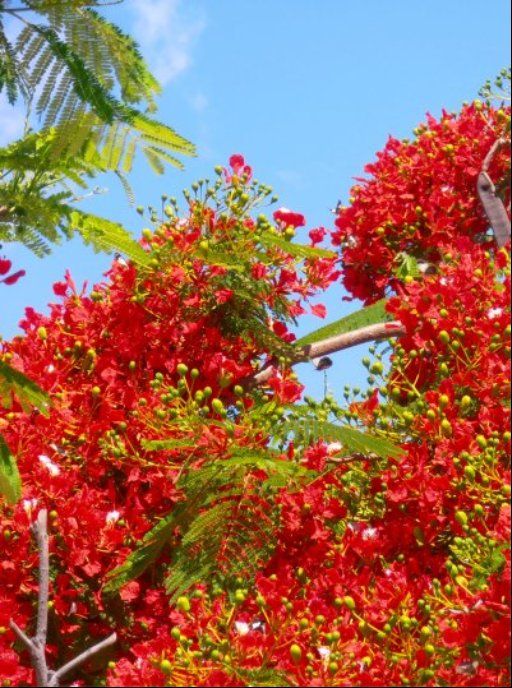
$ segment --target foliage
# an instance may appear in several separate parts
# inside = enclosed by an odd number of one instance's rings
[[[17,3],[2,3],[0,10],[0,93],[4,86],[11,104],[22,98],[27,108],[26,128],[31,123],[30,112],[44,122],[40,132],[26,130],[23,138],[0,151],[0,241],[21,241],[38,255],[48,253],[52,244],[76,231],[98,249],[123,251],[131,247],[130,258],[138,256],[129,233],[118,225],[113,235],[113,223],[91,215],[83,222],[73,223],[71,205],[88,187],[91,178],[105,172],[114,171],[132,199],[132,193],[126,178],[132,167],[137,150],[141,150],[153,170],[162,174],[166,163],[182,167],[176,155],[192,155],[195,147],[170,128],[154,119],[155,99],[161,88],[149,71],[134,41],[96,11],[104,3],[94,0],[25,0]],[[2,23],[3,15],[22,26],[15,41],[11,42]],[[91,224],[95,225],[94,233],[86,230]]]
[[[346,333],[365,326],[384,321],[388,319],[385,306],[387,301],[383,298],[381,301],[366,307],[317,330],[296,341],[297,346],[305,346],[327,338]]]
[[[103,4],[95,0],[27,0],[13,3],[0,2],[0,93],[4,87],[10,104],[22,98],[27,108],[25,136],[0,150],[0,242],[20,242],[40,257],[49,253],[52,245],[76,232],[97,250],[121,252],[138,265],[147,265],[147,255],[119,223],[78,210],[73,204],[87,191],[90,179],[101,173],[114,171],[132,199],[133,194],[126,178],[132,167],[137,148],[141,149],[154,171],[162,174],[165,162],[181,167],[174,154],[193,154],[194,147],[170,128],[154,119],[150,114],[156,109],[154,97],[159,91],[159,85],[149,71],[134,41],[105,19],[94,8]],[[23,26],[14,44],[9,38],[3,23],[3,15]],[[28,128],[31,111],[44,120],[42,131],[34,132]],[[0,280],[0,284],[12,284],[25,273],[21,270]],[[4,375],[0,380],[4,389],[10,379]],[[6,265],[9,261],[0,258],[0,268]],[[8,271],[0,269],[0,277]]]
[[[375,176],[338,217],[332,241],[343,244],[341,275],[335,257],[296,246],[293,237],[304,216],[281,207],[270,219],[256,211],[273,192],[254,180],[242,156],[232,156],[229,169],[218,168],[216,181],[194,184],[183,214],[171,198],[162,221],[143,233],[141,245],[149,260],[144,266],[116,259],[105,282],[79,294],[69,275],[53,288],[60,300],[46,317],[29,309],[23,324],[25,335],[1,346],[4,359],[51,390],[50,415],[27,413],[18,402],[0,413],[0,429],[19,458],[24,500],[1,510],[4,565],[0,570],[3,595],[0,601],[0,671],[19,684],[34,680],[29,657],[19,653],[7,621],[12,617],[25,628],[33,617],[37,594],[34,552],[27,527],[41,506],[49,510],[53,593],[49,644],[59,662],[115,629],[120,641],[109,654],[71,678],[95,685],[509,685],[510,553],[510,251],[479,240],[486,227],[471,186],[492,143],[506,133],[508,112],[473,104],[428,125],[433,137],[420,130],[415,144],[393,144],[379,155]],[[382,348],[363,360],[371,387],[364,394],[345,392],[345,408],[329,397],[319,402],[306,398],[288,362],[295,348],[291,327],[313,297],[349,273],[347,286],[370,303],[393,291],[385,310],[403,325],[405,335],[384,344],[392,351],[387,371]],[[394,174],[410,154],[415,158],[415,198],[402,198],[407,176]],[[428,220],[403,237],[400,223],[413,207],[429,208]],[[361,245],[365,232],[389,210],[398,233],[372,231],[369,248]],[[256,369],[268,363],[273,373],[263,389],[251,384]],[[493,179],[506,176],[506,157],[497,158]],[[312,248],[327,236],[324,227],[310,230]],[[430,198],[446,201],[436,211]],[[456,196],[448,204],[446,184]],[[428,261],[427,271],[412,268]]]

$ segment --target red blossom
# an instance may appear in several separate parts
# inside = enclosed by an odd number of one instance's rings
[[[284,226],[290,226],[294,228],[300,227],[305,225],[306,221],[304,216],[300,213],[294,212],[286,208],[282,207],[273,213],[274,220]]]

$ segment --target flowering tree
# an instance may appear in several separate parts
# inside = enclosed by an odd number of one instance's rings
[[[40,682],[57,685],[62,677],[87,685],[509,685],[510,482],[509,435],[510,275],[509,246],[502,246],[508,196],[500,187],[507,174],[508,154],[500,142],[510,134],[510,111],[477,102],[418,127],[413,142],[391,140],[353,191],[350,206],[338,210],[332,241],[340,255],[318,247],[328,233],[323,227],[311,230],[309,247],[291,241],[304,216],[281,207],[271,219],[254,211],[271,196],[271,189],[255,181],[242,156],[232,156],[229,169],[217,168],[217,181],[194,184],[183,215],[172,199],[154,230],[145,229],[140,243],[149,258],[144,268],[116,259],[103,284],[79,291],[69,275],[53,288],[59,299],[46,317],[27,308],[23,336],[2,345],[2,362],[40,383],[52,401],[48,416],[15,403],[0,414],[0,430],[18,457],[24,498],[0,511],[4,555],[0,571],[0,672],[4,685]],[[379,340],[368,365],[370,390],[343,408],[330,396],[320,402],[304,399],[292,364],[371,339]],[[315,296],[338,279],[368,307],[297,342],[288,329],[306,309],[325,314]],[[389,370],[383,365],[384,346],[391,348]]]

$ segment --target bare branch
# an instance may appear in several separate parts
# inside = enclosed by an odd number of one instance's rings
[[[20,640],[25,646],[29,652],[34,653],[35,649],[31,639],[25,634],[15,622],[11,619],[9,623],[10,627]]]
[[[49,580],[49,549],[47,529],[47,509],[41,509],[38,514],[36,522],[30,527],[36,540],[39,553],[39,579],[38,602],[37,621],[36,634],[34,639],[38,645],[44,646],[46,642],[48,621]]]
[[[322,357],[363,343],[404,335],[405,329],[402,324],[396,320],[391,322],[379,323],[368,326],[319,341],[298,350],[296,356],[291,360],[291,365]],[[248,380],[248,386],[261,385],[267,381],[273,374],[273,364],[270,363]]]
[[[508,141],[503,137],[496,140],[491,147],[486,155],[482,164],[482,172],[488,173],[490,165],[495,155],[499,149],[507,145],[508,145]]]
[[[507,139],[501,138],[495,141],[488,152],[482,164],[482,169],[478,177],[477,184],[477,191],[490,225],[493,231],[497,243],[500,248],[506,245],[510,239],[511,233],[511,224],[505,207],[501,199],[497,194],[493,182],[488,173],[489,167],[497,151],[508,144]]]
[[[39,582],[36,633],[33,638],[28,637],[19,627],[14,620],[10,619],[10,627],[31,655],[31,660],[35,673],[36,686],[58,687],[60,677],[77,667],[95,654],[116,642],[118,636],[114,633],[82,653],[55,671],[48,669],[46,658],[46,649],[48,625],[48,609],[50,572],[49,571],[49,542],[47,528],[47,509],[41,509],[38,514],[36,521],[31,525],[31,530],[35,538],[39,553]]]
[[[391,322],[379,323],[374,324],[332,337],[326,339],[312,344],[304,349],[307,358],[314,358],[327,355],[364,343],[404,334],[405,330],[402,324],[396,320]]]
[[[51,687],[59,685],[59,679],[71,670],[75,669],[90,658],[104,649],[114,644],[117,640],[117,636],[115,632],[111,634],[111,635],[89,648],[54,672],[48,684]]]

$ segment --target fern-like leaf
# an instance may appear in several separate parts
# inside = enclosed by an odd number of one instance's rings
[[[183,491],[185,499],[181,502],[145,536],[141,544],[121,566],[109,573],[105,591],[111,593],[141,574],[155,562],[167,545],[174,544],[166,587],[173,600],[197,582],[210,579],[215,571],[221,571],[225,576],[243,567],[246,572],[253,570],[263,552],[272,546],[272,526],[264,496],[271,483],[259,480],[251,483],[250,476],[254,470],[265,471],[269,480],[276,475],[289,485],[294,481],[303,481],[310,473],[293,462],[285,461],[269,450],[239,448],[229,458],[208,463],[199,468],[195,467],[181,477],[178,485]],[[164,442],[148,442],[145,447],[176,449],[174,440]],[[173,535],[179,531],[182,540],[175,540]]]
[[[20,372],[1,360],[0,363],[0,401],[4,407],[10,408],[12,403],[12,395],[15,395],[25,412],[29,412],[33,406],[40,411],[47,416],[49,412],[49,399],[46,393],[35,383]]]
[[[312,344],[318,341],[346,333],[373,324],[390,320],[390,318],[386,311],[386,307],[387,299],[383,299],[373,304],[363,308],[328,325],[320,328],[296,341],[295,346],[300,347]]]
[[[0,495],[3,495],[9,504],[15,504],[19,499],[21,495],[21,481],[16,462],[6,443],[4,438],[0,434]]]
[[[287,419],[284,429],[288,436],[292,434],[299,444],[305,446],[321,440],[327,442],[340,442],[348,452],[366,455],[373,454],[385,458],[399,458],[403,453],[402,449],[385,438],[370,434],[348,426],[343,426],[309,417]],[[294,411],[300,413],[301,407],[294,407]]]
[[[109,252],[118,251],[128,257],[135,263],[141,266],[148,266],[150,261],[149,255],[131,236],[120,224],[89,214],[74,209],[70,216],[71,227],[79,233],[87,244],[91,244],[97,250]]]
[[[272,233],[262,233],[261,238],[261,243],[269,247],[275,247],[292,256],[303,259],[326,258],[332,258],[336,257],[336,254],[328,250],[294,243]]]

